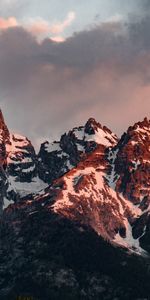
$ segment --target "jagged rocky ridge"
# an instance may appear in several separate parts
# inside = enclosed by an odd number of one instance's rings
[[[150,148],[150,122],[146,119],[142,122],[136,124],[128,129],[127,133],[124,133],[120,140],[106,127],[103,127],[93,119],[89,119],[85,125],[75,128],[62,136],[59,142],[50,143],[46,142],[42,144],[38,156],[35,151],[30,141],[26,138],[16,134],[10,134],[5,124],[1,112],[2,126],[2,143],[5,152],[2,157],[2,161],[3,169],[2,173],[5,178],[2,191],[3,199],[5,206],[9,205],[10,201],[15,203],[6,210],[9,215],[15,207],[25,206],[25,208],[38,202],[47,209],[72,220],[78,221],[88,226],[90,225],[97,233],[107,240],[140,253],[145,253],[144,249],[140,246],[140,241],[146,233],[149,220],[150,184]]]
[[[5,150],[5,165],[7,177],[7,188],[4,194],[4,205],[5,207],[10,203],[6,200],[12,199],[10,200],[18,201],[26,198],[50,185],[54,179],[58,178],[77,165],[80,161],[84,160],[87,154],[94,150],[99,142],[109,146],[116,144],[117,137],[106,127],[102,128],[102,126],[93,119],[89,119],[85,126],[75,128],[62,136],[59,142],[50,143],[47,141],[42,144],[38,155],[36,155],[34,148],[30,141],[27,138],[17,134],[12,134],[8,133],[7,141],[3,143]]]
[[[89,240],[94,233],[94,242],[101,237],[115,247],[120,245],[120,249],[126,249],[130,253],[136,253],[148,261],[150,246],[150,220],[149,216],[150,184],[150,122],[146,118],[128,129],[122,136],[120,140],[107,128],[102,126],[93,119],[89,119],[85,125],[75,128],[62,136],[59,142],[46,142],[42,144],[37,156],[32,145],[27,138],[17,135],[10,134],[1,115],[2,123],[1,130],[3,153],[1,163],[1,202],[5,203],[2,218],[2,232],[1,241],[5,240],[4,233],[6,227],[8,231],[8,241],[13,239],[14,253],[17,248],[17,260],[22,262],[22,251],[24,252],[22,265],[26,265],[26,256],[28,251],[32,251],[39,246],[39,251],[44,254],[46,249],[51,249],[48,236],[49,228],[52,224],[57,227],[62,222],[63,236],[66,226],[73,226],[72,231],[79,232],[83,237],[86,232]],[[85,297],[77,287],[80,281],[75,284],[74,270],[65,269],[62,276],[73,276],[70,285],[73,281],[79,293],[77,298],[65,298],[66,299],[107,299],[106,295],[93,291],[92,295],[84,290]],[[108,272],[104,273],[104,268],[102,273],[109,274],[108,278],[110,293],[110,299],[115,298],[116,289],[113,275]],[[131,298],[131,291],[126,292],[122,281],[119,299],[137,299],[132,285],[133,293]],[[11,295],[16,292],[17,273],[15,273],[14,279],[7,294],[5,288],[6,284],[2,283],[3,294]],[[15,266],[15,262],[10,253],[9,262],[2,277],[6,278],[9,271],[9,264]],[[39,227],[42,217],[41,233],[33,239],[32,227]],[[105,281],[105,277],[93,274],[95,282]],[[30,259],[43,265],[39,257],[33,254]],[[59,236],[61,244],[62,237],[58,230],[54,235],[54,240]],[[121,256],[120,265],[129,259],[120,254]],[[23,245],[27,245],[28,241],[31,246],[23,251]],[[109,246],[104,242],[100,252]],[[30,266],[27,272],[28,276],[34,266]],[[44,241],[40,243],[40,234],[44,236]],[[3,245],[0,250],[4,253],[6,249]],[[50,270],[55,273],[54,277],[58,278],[56,270]],[[43,276],[47,272],[44,265]],[[52,285],[57,285],[55,279]],[[90,285],[88,279],[85,285]],[[23,269],[18,269],[21,274]],[[144,293],[148,292],[147,286]],[[68,243],[66,237],[64,243]],[[131,270],[133,262],[131,258]],[[64,264],[62,270],[67,267]],[[30,279],[33,285],[32,275]],[[51,299],[45,297],[39,299]],[[55,252],[59,251],[56,246]],[[113,252],[119,251],[114,248]],[[147,269],[145,267],[147,277]],[[5,265],[5,258],[3,264]]]
[[[60,141],[52,143],[46,142],[42,144],[38,155],[39,167],[39,175],[41,179],[48,183],[52,182],[54,179],[58,178],[71,169],[77,166],[77,164],[85,159],[88,153],[90,153],[100,144],[107,147],[115,145],[117,140],[117,136],[112,133],[107,127],[103,127],[93,119],[91,117],[84,126],[77,127],[61,136]]]

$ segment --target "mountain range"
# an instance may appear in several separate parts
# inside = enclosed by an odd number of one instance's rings
[[[150,253],[150,122],[147,118],[129,127],[125,133],[119,138],[109,129],[97,122],[94,118],[90,118],[84,126],[76,127],[61,136],[60,140],[52,142],[45,141],[41,144],[39,152],[36,154],[34,147],[27,137],[10,132],[0,110],[0,211],[1,215],[0,240],[0,299],[17,299],[17,297],[27,297],[40,300],[61,299],[71,300],[80,299],[114,300],[121,299],[131,300],[150,299],[150,265],[149,261]]]

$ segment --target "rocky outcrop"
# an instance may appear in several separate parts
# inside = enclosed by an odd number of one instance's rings
[[[38,169],[37,156],[35,152],[34,148],[30,141],[26,137],[16,134],[10,134],[9,144],[6,144],[6,151],[7,155],[6,164],[6,170],[8,181],[7,199],[13,199],[14,201],[18,201],[30,194],[35,193],[45,187],[45,183],[40,180],[38,176]]]
[[[18,295],[30,295],[40,300],[51,299],[87,299],[91,300],[96,299],[136,299],[148,299],[150,293],[149,282],[150,228],[150,122],[146,119],[129,128],[119,141],[115,135],[106,127],[98,123],[91,117],[84,126],[77,127],[62,136],[58,142],[46,142],[42,144],[37,156],[31,143],[27,138],[14,134],[10,135],[2,117],[1,145],[1,163],[0,168],[1,202],[6,203],[1,219],[0,240],[1,265],[0,270],[0,299],[7,300],[14,298]]]
[[[82,225],[89,226],[105,239],[113,243],[144,255],[145,248],[141,248],[140,241],[145,229],[141,224],[146,221],[150,200],[150,164],[149,160],[150,154],[150,122],[146,119],[129,128],[119,141],[115,135],[106,127],[101,125],[92,118],[89,119],[84,126],[75,127],[67,133],[61,136],[60,141],[56,141],[52,143],[46,142],[42,144],[38,155],[37,156],[30,141],[25,137],[15,134],[13,135],[9,133],[2,116],[2,123],[5,151],[4,159],[6,172],[2,165],[1,178],[2,189],[1,202],[5,202],[7,207],[12,200],[17,204],[11,204],[6,211],[10,219],[14,211],[24,210],[30,213],[34,213],[37,205],[49,210],[73,221],[80,222]]]
[[[47,186],[45,184],[45,183],[40,180],[38,176],[37,160],[37,156],[35,152],[34,148],[31,143],[27,138],[17,134],[11,134],[6,126],[2,112],[0,110],[0,207],[0,211],[2,211],[2,207],[7,207],[11,202],[18,201],[29,194],[36,192]]]
[[[77,127],[61,136],[60,141],[51,143],[47,142],[42,144],[38,155],[36,155],[34,148],[30,141],[25,137],[18,134],[10,134],[5,124],[3,116],[1,111],[0,119],[1,125],[1,147],[0,149],[1,153],[2,167],[6,172],[1,172],[1,183],[2,189],[1,202],[6,208],[10,201],[21,201],[26,198],[37,193],[39,191],[43,189],[54,180],[62,176],[70,170],[77,166],[79,162],[84,160],[88,154],[92,152],[98,145],[102,146],[103,150],[107,147],[116,144],[117,138],[110,130],[105,127],[103,127],[92,118],[88,120],[85,126]]]
[[[37,176],[37,169],[36,156],[35,151],[30,141],[25,137],[16,134],[12,134],[11,136],[10,134],[10,143],[6,145],[7,157],[7,171],[9,175],[10,176],[15,177],[15,180],[19,182],[31,182],[32,178],[36,176]]]
[[[60,141],[51,143],[47,141],[41,145],[40,151],[38,155],[39,166],[38,171],[39,169],[39,175],[41,179],[50,184],[53,180],[60,177],[73,168],[77,166],[78,163],[86,158],[87,154],[92,152],[98,146],[96,145],[101,145],[105,148],[114,146],[118,140],[116,135],[114,134],[107,128],[105,126],[103,127],[92,118],[90,118],[85,125],[86,126],[81,126],[74,128],[70,131],[62,135]]]
[[[4,198],[6,194],[7,186],[7,177],[5,172],[6,164],[7,153],[6,152],[6,144],[9,143],[9,132],[4,120],[3,115],[1,109],[0,111],[0,213],[1,213],[4,201]]]
[[[145,118],[143,122],[136,123],[133,127],[129,127],[128,131],[122,137],[120,141],[117,146],[118,151],[115,162],[115,170],[119,178],[117,182],[116,187],[117,191],[123,193],[123,195],[129,199],[135,204],[140,204],[142,209],[142,207],[147,204],[145,203],[149,204],[150,190],[150,122]]]

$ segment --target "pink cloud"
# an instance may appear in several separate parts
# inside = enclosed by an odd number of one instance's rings
[[[55,37],[51,37],[51,40],[55,42],[60,43],[66,41],[64,40],[66,39],[61,36],[53,36]]]
[[[30,23],[27,25],[28,24],[24,24],[24,27],[28,29],[28,31],[32,33],[33,34],[38,37],[39,36],[44,34],[48,34],[50,30],[50,27],[49,22],[46,21],[40,18],[36,20],[32,20],[28,22]]]
[[[17,18],[11,17],[7,19],[3,18],[0,18],[0,30],[5,30],[11,27],[15,27],[18,26],[18,23],[16,19]]]
[[[70,26],[71,24],[75,19],[75,12],[71,11],[73,12],[69,12],[66,18],[63,22],[58,22],[54,23],[51,27],[50,25],[50,31],[55,34],[59,34],[63,32],[66,28]]]
[[[45,20],[41,18],[34,19],[23,21],[25,22],[18,22],[16,18],[14,17],[4,18],[0,18],[0,31],[5,30],[10,28],[13,27],[21,26],[22,27],[26,30],[34,35],[38,40],[42,40],[46,37],[50,37],[53,41],[58,42],[62,42],[65,40],[63,36],[62,35],[65,29],[71,25],[75,18],[75,12],[71,11],[67,15],[64,21],[60,22],[52,22],[54,23]]]
[[[44,20],[40,18],[33,20],[28,21],[28,25],[27,23],[22,24],[24,25],[22,26],[34,35],[40,40],[43,38],[47,36],[51,37],[51,39],[55,41],[60,42],[64,41],[64,37],[59,34],[63,34],[64,30],[72,24],[72,23],[75,19],[75,11],[74,13],[73,11],[68,13],[65,20],[61,22],[56,22],[52,23]]]

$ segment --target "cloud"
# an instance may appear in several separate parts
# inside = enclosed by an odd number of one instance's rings
[[[63,22],[57,22],[55,23],[51,26],[50,27],[51,32],[54,34],[59,34],[63,32],[66,28],[70,26],[75,19],[75,15],[76,16],[74,11],[70,11],[72,12],[69,12],[66,18]]]
[[[49,37],[38,43],[36,37],[32,35],[29,31],[19,26],[2,31],[0,35],[0,86],[1,104],[9,126],[27,135],[35,141],[47,138],[53,139],[57,138],[60,134],[74,126],[85,123],[87,119],[92,116],[102,123],[107,125],[119,134],[135,121],[144,118],[149,112],[150,72],[150,42],[149,38],[150,19],[146,17],[139,21],[132,17],[129,24],[123,24],[121,21],[115,22],[115,25],[109,22],[75,34],[62,43],[54,43]]]
[[[149,0],[142,0],[142,2],[140,1],[142,11],[144,8],[144,11],[147,11],[147,8],[149,11],[150,7],[150,3]]]
[[[46,37],[51,37],[52,40],[56,42],[62,42],[66,39],[60,34],[63,34],[66,28],[70,26],[75,19],[75,12],[71,11],[67,15],[65,20],[61,22],[54,22],[52,23],[42,19],[43,18],[29,19],[23,22],[19,21],[14,17],[4,18],[0,18],[0,31],[8,29],[8,28],[20,26],[31,33],[40,41]]]
[[[6,19],[4,18],[0,18],[0,30],[5,30],[9,28],[18,26],[18,23],[16,19],[17,18],[11,17]]]
[[[65,38],[61,36],[53,36],[55,37],[51,37],[51,40],[55,42],[60,43],[65,41]]]
[[[0,15],[4,17],[4,18],[8,18],[12,16],[16,17],[17,19],[19,15],[19,19],[20,18],[22,17],[22,19],[29,8],[31,4],[32,1],[28,0],[0,0]]]
[[[120,14],[116,14],[112,16],[107,19],[107,22],[114,23],[116,23],[117,21],[117,23],[122,21],[123,20],[123,16]]]
[[[40,40],[47,36],[48,37],[52,37],[53,40],[58,42],[62,41],[61,42],[65,39],[59,34],[63,34],[66,28],[68,28],[72,23],[75,19],[76,16],[74,11],[72,11],[68,13],[65,20],[61,22],[50,22],[46,21],[41,18],[34,19],[32,20],[28,20],[22,24],[25,29],[26,29],[34,35]]]
[[[17,3],[19,1],[17,0],[1,0],[1,5],[11,6]]]
[[[46,33],[46,35],[50,33],[50,26],[49,22],[46,21],[40,18],[35,19],[37,20],[29,20],[25,22],[27,23],[24,23],[23,27],[27,29],[28,31],[32,33],[36,36],[40,36],[44,34],[45,35]]]

